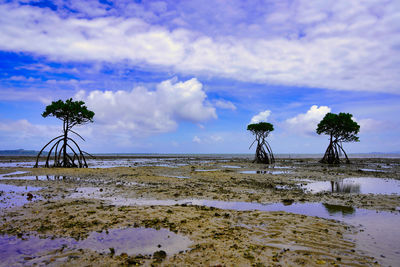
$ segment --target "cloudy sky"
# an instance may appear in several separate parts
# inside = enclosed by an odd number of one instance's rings
[[[266,121],[274,124],[275,130],[269,139],[275,153],[323,153],[329,139],[315,133],[315,127],[327,112],[351,112],[361,126],[360,143],[346,144],[348,152],[391,152],[400,150],[400,0],[325,0],[321,1],[227,0],[113,1],[4,1],[0,1],[0,149],[39,149],[51,138],[60,134],[61,122],[54,118],[42,118],[41,114],[51,101],[70,98],[83,101],[96,113],[93,124],[75,128],[87,141],[81,147],[90,152],[177,153],[248,153],[252,137],[245,129],[250,122]]]

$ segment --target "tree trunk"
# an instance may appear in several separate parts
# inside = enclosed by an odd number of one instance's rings
[[[63,167],[67,167],[68,165],[67,152],[68,130],[68,116],[67,118],[64,122],[64,129],[63,152]]]

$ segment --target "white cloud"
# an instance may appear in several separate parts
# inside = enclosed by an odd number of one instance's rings
[[[12,81],[29,82],[33,82],[40,81],[40,79],[31,77],[19,76],[11,76],[8,80]]]
[[[386,131],[389,129],[393,130],[394,126],[392,122],[383,121],[369,118],[361,119],[359,120],[355,118],[354,119],[360,126],[360,134],[369,133],[377,133]]]
[[[50,104],[52,100],[65,99],[71,97],[71,93],[65,90],[57,89],[45,89],[41,88],[39,89],[35,88],[22,91],[23,90],[19,90],[7,88],[0,88],[0,100],[7,101],[38,101],[45,104]]]
[[[210,138],[211,141],[216,143],[217,142],[222,142],[224,140],[223,137],[222,137],[218,135],[211,135]]]
[[[195,144],[196,143],[200,144],[201,143],[201,139],[197,136],[194,136],[192,140]]]
[[[58,135],[62,134],[62,127],[43,125],[35,125],[31,123],[25,119],[15,121],[7,122],[0,122],[0,132],[4,133],[11,134],[15,137],[16,135],[20,139],[35,137],[40,136],[55,137]]]
[[[224,138],[221,136],[216,134],[212,134],[210,135],[206,135],[201,137],[201,138],[197,136],[197,135],[193,137],[192,142],[200,144],[213,144],[220,143],[224,141]]]
[[[317,105],[313,105],[306,113],[299,114],[292,118],[287,119],[284,124],[291,130],[296,133],[305,134],[315,134],[316,129],[318,124],[323,118],[323,117],[332,110],[326,106],[322,106],[318,107]]]
[[[236,110],[236,106],[231,102],[226,100],[218,100],[214,102],[214,105],[219,108],[224,109]]]
[[[129,132],[133,135],[145,135],[168,132],[176,129],[178,122],[183,120],[195,123],[217,118],[215,109],[206,102],[206,94],[202,89],[202,85],[196,78],[182,82],[178,82],[173,79],[164,81],[158,84],[155,91],[151,91],[144,87],[137,87],[129,91],[92,91],[87,93],[83,91],[78,92],[74,98],[81,99],[87,104],[88,108],[95,112],[94,121],[101,125],[103,130],[116,133],[121,131],[125,132]]]
[[[251,118],[250,124],[262,122],[266,122],[271,113],[271,111],[270,110],[267,110],[263,111],[259,113]]]
[[[158,4],[149,6],[149,10],[145,10],[139,5],[124,6],[124,16],[131,12],[137,17],[118,17],[116,11],[105,12],[107,6],[93,2],[85,4],[73,1],[70,7],[82,13],[77,15],[58,13],[49,9],[15,4],[0,4],[0,49],[5,51],[28,52],[46,56],[52,59],[71,61],[126,62],[135,65],[163,68],[186,74],[202,74],[226,77],[243,81],[347,90],[381,91],[399,93],[400,84],[399,67],[399,52],[400,40],[397,33],[400,20],[400,6],[394,1],[389,1],[383,5],[378,1],[331,1],[318,4],[307,1],[296,1],[292,4],[281,4],[259,5],[265,15],[252,19],[256,21],[246,21],[246,11],[236,1],[216,8],[224,8],[225,12],[216,12],[210,7],[199,7],[200,11],[188,4],[180,3],[195,13],[185,16],[188,12],[177,10],[161,12],[171,5]],[[217,22],[224,13],[224,25],[208,23],[207,19]],[[164,21],[163,27],[152,23],[158,19]],[[173,21],[181,21],[182,28],[177,28]],[[197,24],[195,31],[186,27]],[[239,25],[240,31],[231,25]],[[240,33],[234,34],[233,29]],[[94,17],[89,18],[83,14]],[[199,16],[204,13],[205,17]],[[172,15],[173,19],[167,17]]]

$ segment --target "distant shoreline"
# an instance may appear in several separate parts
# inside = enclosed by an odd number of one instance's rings
[[[237,158],[250,159],[254,157],[254,153],[94,153],[93,155],[96,157],[107,157],[114,158],[118,157],[127,158],[182,158],[188,157],[205,158]],[[30,150],[0,150],[0,157],[35,157],[38,153],[38,151]],[[351,158],[400,158],[400,153],[350,153],[347,155]],[[324,155],[321,153],[278,153],[274,154],[276,158],[293,158],[297,159],[306,158],[319,158]],[[47,152],[43,152],[42,155],[47,157]]]

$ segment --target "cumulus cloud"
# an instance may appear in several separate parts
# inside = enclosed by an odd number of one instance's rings
[[[57,12],[50,9],[12,3],[0,4],[0,50],[35,53],[56,60],[74,61],[123,62],[141,66],[162,68],[186,74],[205,74],[253,82],[348,90],[381,91],[399,93],[400,83],[399,70],[399,45],[398,31],[400,8],[395,1],[387,1],[384,5],[379,1],[362,1],[332,0],[319,3],[299,1],[275,1],[250,7],[237,1],[207,6],[199,2],[168,4],[163,3],[143,5],[115,3],[111,5],[101,4],[96,1],[86,4],[81,1],[71,1],[69,9],[60,7]]]
[[[313,105],[306,113],[299,114],[292,118],[287,119],[284,124],[291,130],[297,133],[306,134],[310,135],[314,134],[318,124],[323,118],[323,117],[332,110],[326,106],[322,106],[318,107],[317,105]]]
[[[214,105],[219,108],[224,109],[236,110],[236,106],[231,102],[226,100],[218,100],[214,102]]]
[[[195,144],[196,143],[200,144],[201,143],[201,139],[197,136],[194,136],[192,140]]]
[[[271,111],[270,110],[267,110],[263,111],[259,113],[251,118],[250,124],[262,122],[266,122],[271,113]]]
[[[183,120],[195,123],[217,118],[215,108],[210,105],[206,100],[207,96],[203,90],[202,85],[197,79],[193,78],[184,82],[179,82],[174,79],[164,81],[156,86],[156,90],[152,91],[144,87],[138,87],[134,88],[130,91],[101,91],[97,90],[89,92],[81,91],[76,94],[75,98],[83,100],[91,110],[95,112],[95,120],[101,127],[107,131],[114,132],[124,131],[129,132],[133,135],[145,135],[168,132],[176,129],[178,122]]]

